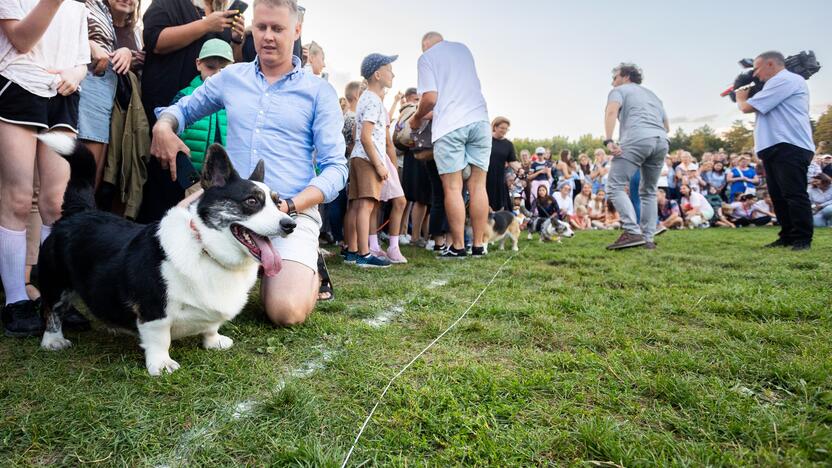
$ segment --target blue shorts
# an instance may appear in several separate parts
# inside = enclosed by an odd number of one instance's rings
[[[117,76],[109,66],[103,76],[96,76],[89,72],[81,83],[79,111],[78,135],[79,139],[102,143],[109,143],[110,123],[117,83]]]
[[[447,174],[462,171],[466,165],[475,166],[487,172],[490,160],[492,141],[492,133],[490,123],[486,121],[473,123],[453,131],[439,138],[434,144],[434,158],[439,174]]]

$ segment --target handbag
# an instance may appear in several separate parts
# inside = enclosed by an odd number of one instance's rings
[[[416,160],[423,161],[429,161],[434,159],[433,145],[432,140],[432,120],[422,121],[422,124],[419,129],[411,132],[414,143],[413,153]]]

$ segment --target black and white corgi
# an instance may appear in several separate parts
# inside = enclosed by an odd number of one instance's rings
[[[147,371],[152,375],[175,371],[180,365],[169,356],[170,340],[202,334],[205,349],[227,349],[233,345],[233,340],[218,333],[220,326],[240,313],[257,278],[258,264],[262,265],[266,276],[276,275],[281,267],[281,258],[268,239],[274,236],[286,236],[295,229],[295,221],[277,208],[278,197],[263,183],[264,167],[261,160],[248,180],[241,178],[234,169],[224,149],[217,144],[209,147],[200,183],[205,190],[199,201],[187,207],[173,207],[157,224],[141,225],[95,209],[94,198],[95,163],[91,154],[84,146],[63,135],[43,134],[39,138],[70,162],[71,176],[64,198],[62,218],[55,224],[51,235],[42,246],[38,265],[46,324],[41,347],[50,350],[60,350],[72,345],[62,334],[61,321],[73,298],[78,297],[85,303],[90,314],[110,327],[135,333],[144,352]]]

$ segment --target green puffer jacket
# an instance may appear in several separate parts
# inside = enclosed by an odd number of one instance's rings
[[[220,141],[222,145],[226,145],[227,118],[225,109],[223,109],[218,112],[211,115],[207,116],[187,127],[182,134],[181,138],[186,145],[190,148],[191,154],[191,161],[198,172],[201,172],[207,148],[216,141],[216,137],[217,121],[219,121],[220,135]],[[189,86],[181,90],[174,99],[173,104],[182,98],[193,93],[195,89],[203,84],[202,78],[198,75],[192,81]]]

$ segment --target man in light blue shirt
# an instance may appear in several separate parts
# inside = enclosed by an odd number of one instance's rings
[[[810,201],[807,192],[807,172],[815,151],[810,123],[808,87],[804,78],[785,69],[785,57],[779,52],[771,51],[759,55],[754,62],[754,74],[765,86],[752,97],[748,99],[748,90],[736,91],[736,98],[739,109],[745,113],[756,113],[755,138],[755,149],[764,166],[768,188],[781,229],[777,240],[767,246],[772,247],[790,247],[794,250],[806,250],[810,248],[813,235],[813,221]]]
[[[273,244],[285,262],[277,276],[263,278],[261,294],[267,315],[277,324],[290,325],[303,322],[314,307],[318,294],[317,259],[318,238],[321,222],[316,205],[333,200],[346,183],[347,173],[344,139],[342,135],[343,118],[335,89],[323,80],[303,70],[299,59],[292,54],[294,41],[300,36],[301,28],[296,0],[254,0],[252,33],[258,57],[254,62],[231,65],[208,80],[192,94],[170,107],[155,110],[159,119],[153,130],[152,152],[170,172],[173,180],[176,176],[175,160],[178,151],[188,152],[187,147],[177,136],[186,126],[205,116],[224,108],[228,115],[227,151],[236,170],[242,175],[250,174],[261,159],[265,162],[265,183],[281,197],[279,209],[296,217],[297,227],[291,236],[273,239]],[[322,172],[316,176],[312,152]]]

